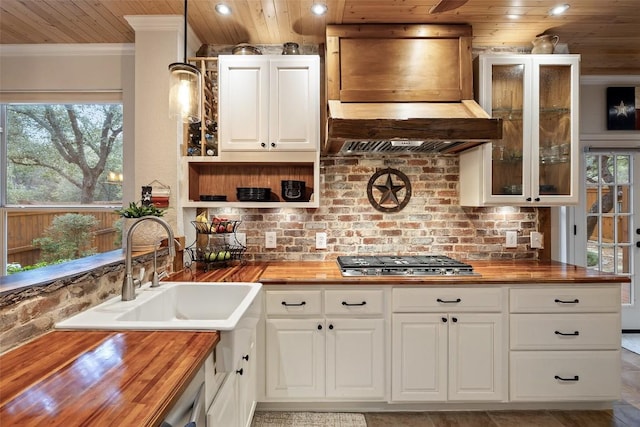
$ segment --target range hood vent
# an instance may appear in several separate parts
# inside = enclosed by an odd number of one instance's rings
[[[490,117],[473,99],[473,76],[471,54],[471,27],[467,25],[430,25],[371,24],[367,25],[327,25],[327,88],[328,110],[325,153],[456,153],[481,144],[502,138],[502,120]]]
[[[399,154],[416,153],[424,153],[428,154],[443,153],[454,153],[467,148],[468,141],[411,141],[407,140],[395,141],[384,140],[386,141],[347,141],[343,143],[339,153],[346,154],[373,154],[380,153],[384,154],[391,153]]]

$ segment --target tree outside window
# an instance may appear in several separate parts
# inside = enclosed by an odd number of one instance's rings
[[[116,248],[114,243],[93,241],[98,233],[103,241],[106,234],[113,234],[109,240],[115,241],[116,230],[111,220],[118,217],[112,210],[113,205],[121,205],[122,195],[123,112],[121,103],[101,104],[7,104],[5,129],[6,157],[6,205],[9,209],[8,220],[8,263],[27,264],[55,263],[60,260],[83,256]],[[77,236],[78,230],[72,229],[81,223],[92,224],[92,228],[86,232],[92,242],[85,242],[84,248],[69,251],[69,244],[76,245],[71,236]],[[61,242],[52,247],[64,248],[59,255],[51,252],[52,245],[43,246],[43,242],[52,242],[42,237],[55,235],[57,241],[69,237],[70,242]],[[72,222],[56,218],[69,213],[94,216],[95,220],[76,218]],[[11,229],[12,220],[19,222],[24,230]],[[28,209],[10,210],[12,206],[26,206]],[[95,207],[97,212],[86,211],[88,207]],[[67,231],[58,229],[66,226],[73,227]],[[31,211],[27,207],[38,207]],[[16,219],[22,213],[24,218]]]

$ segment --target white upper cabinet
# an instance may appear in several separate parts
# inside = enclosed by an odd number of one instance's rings
[[[503,119],[503,138],[467,151],[460,154],[460,204],[471,206],[497,205],[540,206],[569,205],[578,203],[578,166],[579,124],[578,119],[579,55],[481,55],[478,59],[478,101],[491,116]]]
[[[318,151],[320,138],[319,57],[314,55],[291,56],[269,55],[239,56],[225,55],[219,57],[219,141],[222,152],[229,151]]]

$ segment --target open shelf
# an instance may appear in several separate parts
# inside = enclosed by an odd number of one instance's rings
[[[204,161],[189,161],[187,165],[188,169],[188,196],[184,203],[184,207],[235,207],[239,208],[248,207],[270,208],[277,207],[298,207],[307,208],[319,206],[315,192],[316,164],[312,162],[284,162],[262,163],[226,162]],[[306,185],[306,191],[304,201],[287,202],[281,197],[281,184],[282,180],[291,180],[304,181]],[[239,201],[236,196],[238,187],[251,187],[268,188],[272,191],[270,201]],[[227,197],[227,201],[200,201],[200,195],[223,195]]]

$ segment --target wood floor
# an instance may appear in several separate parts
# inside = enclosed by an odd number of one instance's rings
[[[416,413],[365,413],[367,427],[546,427],[640,427],[640,356],[622,348],[622,399],[614,405],[613,410],[575,411],[502,411],[474,412],[438,412]]]

